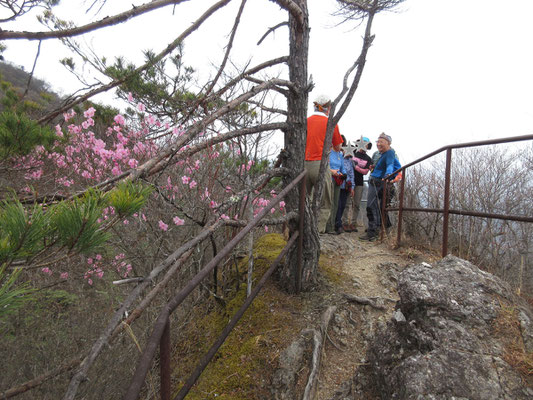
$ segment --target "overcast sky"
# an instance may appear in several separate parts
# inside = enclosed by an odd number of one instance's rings
[[[352,141],[363,135],[375,141],[382,130],[393,137],[393,145],[404,164],[448,144],[533,133],[533,53],[530,48],[533,37],[533,0],[406,0],[397,12],[378,15],[374,22],[374,43],[368,54],[365,70],[358,90],[351,105],[339,124],[341,132]],[[311,35],[309,69],[317,88],[310,94],[310,100],[321,92],[335,97],[341,88],[344,72],[360,53],[362,30],[349,25],[335,26],[338,19],[328,16],[335,8],[335,0],[310,0]],[[195,0],[177,6],[174,15],[171,7],[131,20],[127,23],[87,36],[86,40],[110,59],[121,54],[140,63],[139,49],[151,48],[158,52],[195,19],[206,6],[215,2]],[[286,14],[269,0],[249,0],[234,58],[241,63],[251,59],[251,66],[271,57],[288,54],[287,28],[279,29],[259,46],[255,45],[267,28],[284,20]],[[225,34],[230,30],[237,3],[231,5],[186,42],[185,52],[186,62],[200,69],[210,63],[219,63]],[[36,74],[67,94],[77,84],[58,63],[58,59],[69,54],[50,41],[45,41],[42,46]],[[7,60],[31,70],[37,42],[10,41],[5,56]],[[58,11],[63,10],[64,18],[78,21],[94,19],[94,13],[84,16],[77,0],[63,1]],[[29,18],[3,28],[15,30],[43,30]],[[123,11],[124,2],[109,1],[97,18]],[[136,5],[144,2],[130,1]]]

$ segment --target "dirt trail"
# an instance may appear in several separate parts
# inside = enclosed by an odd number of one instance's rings
[[[398,296],[396,290],[396,277],[401,270],[414,262],[427,261],[416,251],[403,249],[395,250],[386,242],[364,242],[357,240],[364,232],[335,235],[321,235],[321,251],[327,262],[323,272],[328,279],[321,297],[322,305],[324,309],[329,305],[337,305],[337,311],[328,331],[319,380],[317,400],[330,400],[343,382],[352,378],[357,367],[366,363],[365,356],[369,341],[378,323],[385,323],[391,316]],[[344,294],[371,299],[378,306],[365,305],[347,300]],[[370,393],[367,398],[373,398]],[[316,309],[321,308],[317,303]]]

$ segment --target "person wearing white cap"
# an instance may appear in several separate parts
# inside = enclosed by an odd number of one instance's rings
[[[326,130],[331,103],[331,99],[326,95],[318,95],[314,101],[314,113],[307,120],[307,132],[305,156],[304,167],[307,171],[307,193],[310,197],[314,188],[320,179],[319,174],[319,170],[326,133]],[[318,218],[318,227],[319,233],[325,233],[327,222],[330,216],[333,200],[332,180],[331,177],[340,172],[329,170],[329,152],[325,155],[328,162],[325,176],[323,177],[325,185]],[[331,146],[338,146],[343,142],[337,124],[334,129]]]

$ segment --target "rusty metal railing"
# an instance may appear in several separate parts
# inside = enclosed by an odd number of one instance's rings
[[[302,237],[306,189],[306,170],[299,175],[261,210],[253,220],[247,225],[196,275],[164,306],[153,326],[153,330],[140,357],[133,377],[124,397],[124,400],[133,400],[138,398],[155,355],[158,345],[160,350],[160,395],[162,400],[171,400],[171,362],[170,327],[170,316],[187,297],[253,228],[257,226],[263,217],[275,206],[299,183],[300,187],[299,216],[299,230],[293,233],[287,244],[256,286],[243,304],[223,330],[215,342],[196,367],[176,396],[174,400],[184,399],[198,378],[257,295],[268,279],[276,269],[283,258],[298,239],[298,244],[297,262],[295,274],[295,289],[297,293],[301,290]]]
[[[523,216],[509,215],[462,210],[449,209],[452,156],[452,149],[475,147],[530,140],[533,140],[533,134],[513,137],[494,139],[490,140],[471,142],[445,146],[418,159],[394,171],[392,175],[402,171],[403,177],[400,183],[399,203],[398,207],[386,207],[387,191],[387,179],[385,179],[382,206],[382,215],[385,216],[386,211],[398,211],[397,237],[396,242],[399,247],[401,243],[403,211],[442,213],[443,217],[442,252],[441,253],[442,257],[446,256],[448,252],[448,240],[449,214],[516,221],[521,222],[533,222],[533,217],[529,216]],[[404,193],[406,177],[406,169],[438,154],[446,150],[445,180],[443,205],[443,209],[427,208],[420,208],[404,207]],[[382,218],[381,233],[382,239],[385,231],[385,218]]]

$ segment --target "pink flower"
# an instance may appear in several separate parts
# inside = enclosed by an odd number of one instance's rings
[[[268,226],[265,225],[264,229],[265,227],[265,232],[268,232]]]
[[[132,102],[133,100],[133,96],[131,92],[129,92],[128,95],[128,101]]]
[[[64,272],[60,274],[60,279],[68,279],[69,274],[68,272]]]
[[[228,216],[224,214],[222,214],[220,218],[224,220],[228,220],[230,219],[229,216]]]
[[[232,192],[232,188],[230,186],[226,186],[225,191],[228,193]]]
[[[91,118],[95,115],[95,111],[97,111],[92,107],[91,107],[84,112],[84,117],[87,118]]]
[[[89,285],[92,285],[93,283],[92,279],[89,278],[87,281]]]
[[[41,269],[42,272],[48,275],[52,275],[52,271],[47,267],[45,267]]]
[[[144,104],[142,103],[138,103],[137,107],[138,111],[143,112],[147,109],[146,108]]]
[[[280,201],[279,204],[280,211],[281,209],[282,211],[285,207],[286,203],[284,201]]]
[[[189,183],[189,186],[191,189],[197,186],[197,182],[193,180]]]
[[[88,258],[87,260],[87,264],[89,264],[89,265],[93,264],[93,259],[92,258]]]
[[[176,215],[173,219],[174,224],[178,226],[183,225],[185,221],[177,216]]]
[[[123,222],[124,225],[128,225],[129,224],[129,220],[125,219]]]
[[[60,125],[56,125],[55,127],[56,135],[59,137],[63,137],[63,133],[61,128]]]
[[[190,181],[190,177],[189,177],[185,175],[181,177],[182,183],[184,184],[188,184]]]
[[[117,124],[122,125],[126,124],[125,123],[125,120],[123,116],[121,114],[117,114],[114,118],[114,120]]]
[[[137,167],[138,165],[138,161],[134,159],[130,159],[128,162],[129,167],[132,168],[132,169]]]
[[[102,255],[100,254],[96,254],[95,259],[99,261],[102,260]]]
[[[217,202],[213,201],[211,201],[210,204],[210,208],[216,208],[218,206]]]
[[[159,228],[164,231],[167,231],[168,229],[168,225],[166,224],[161,220],[159,220],[158,225],[159,223]]]

